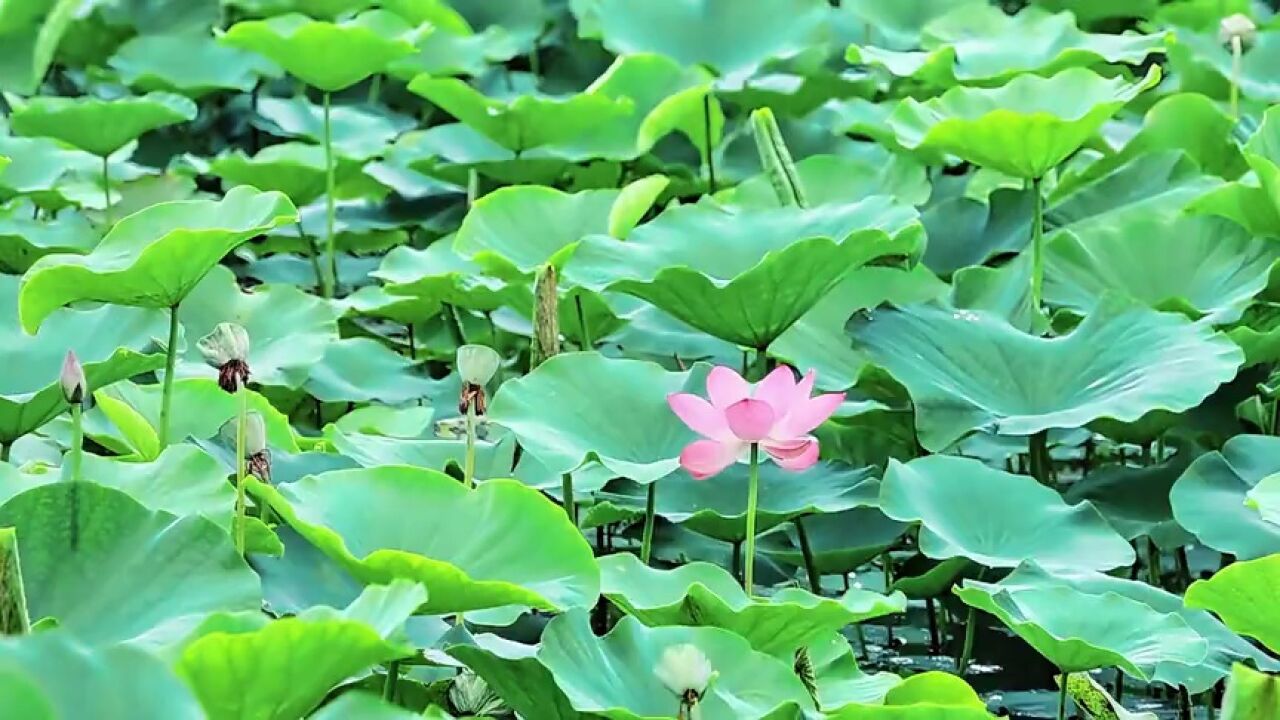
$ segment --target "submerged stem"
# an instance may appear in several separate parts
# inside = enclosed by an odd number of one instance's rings
[[[968,608],[965,623],[965,632],[961,655],[957,663],[957,672],[962,677],[965,675],[972,656],[976,627],[976,610],[972,606]]]
[[[397,660],[392,660],[387,664],[382,693],[383,700],[390,703],[395,703],[398,685],[400,662]]]
[[[650,562],[655,520],[656,488],[656,480],[648,485],[646,497],[646,506],[640,557],[641,562],[648,566]]]
[[[329,91],[323,94],[323,142],[325,154],[326,182],[326,230],[329,273],[323,290],[326,298],[333,298],[338,284],[338,267],[336,253],[336,240],[334,232],[335,218],[335,172],[332,145],[331,118],[331,100]]]
[[[234,540],[237,552],[243,557],[246,553],[246,506],[245,487],[246,471],[245,450],[247,426],[247,388],[242,386],[237,390],[238,400],[236,435],[236,488]]]
[[[571,523],[577,526],[576,507],[574,496],[573,481],[571,473],[562,473],[562,492],[564,509]]]
[[[1031,475],[1042,485],[1051,486],[1051,458],[1048,450],[1047,431],[1041,431],[1029,436],[1029,462]]]
[[[82,403],[72,403],[72,431],[71,444],[67,456],[67,470],[63,479],[73,482],[80,481],[83,452],[82,446],[83,442]]]
[[[1031,181],[1033,196],[1033,207],[1032,232],[1033,262],[1031,285],[1031,305],[1033,312],[1037,312],[1041,309],[1043,276],[1043,218],[1044,210],[1041,189],[1041,179],[1037,178]]]
[[[759,474],[759,443],[752,443],[750,453],[750,463],[747,508],[746,513],[746,534],[745,538],[746,548],[743,574],[744,578],[743,585],[745,591],[750,596],[753,590],[756,520],[756,514],[758,498]]]
[[[581,295],[579,294],[574,297],[580,332],[580,348],[585,351],[589,351],[593,349],[593,343],[588,323],[586,318]]]
[[[159,435],[159,446],[162,451],[168,445],[174,376],[176,363],[177,339],[179,328],[179,323],[176,304],[170,308],[170,323],[166,353],[166,368],[163,382]]]
[[[1062,672],[1060,678],[1060,688],[1057,720],[1066,720],[1066,707],[1068,691],[1068,673]]]

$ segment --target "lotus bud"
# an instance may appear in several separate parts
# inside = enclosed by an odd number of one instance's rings
[[[79,404],[83,402],[87,383],[83,368],[74,352],[69,350],[65,356],[60,375],[60,384],[65,400],[71,404]]]
[[[268,450],[265,423],[263,417],[259,412],[251,411],[245,414],[245,447],[246,457]]]
[[[781,206],[804,207],[808,204],[798,172],[772,112],[769,108],[759,108],[751,113],[750,122],[763,170],[774,190]]]
[[[553,265],[546,265],[538,272],[535,284],[535,299],[533,321],[533,340],[531,355],[530,369],[535,368],[547,359],[559,353],[558,299],[557,272]]]
[[[510,715],[510,711],[500,697],[490,689],[486,681],[470,671],[465,671],[455,677],[449,688],[448,697],[454,711],[464,716],[491,717]]]
[[[461,346],[457,351],[456,360],[457,369],[464,383],[482,386],[486,385],[495,374],[501,362],[501,357],[497,352],[488,346],[473,344]]]
[[[698,705],[716,676],[709,661],[700,649],[690,643],[666,647],[655,671],[655,675],[680,701],[678,717],[693,720],[700,712]]]
[[[1257,28],[1254,22],[1246,15],[1238,13],[1227,17],[1222,20],[1219,27],[1219,36],[1221,43],[1229,45],[1233,44],[1237,39],[1243,47],[1249,47],[1255,42],[1257,34]]]
[[[227,393],[234,393],[247,384],[249,377],[249,367],[247,361],[250,345],[248,333],[242,326],[232,323],[219,323],[212,332],[199,340],[197,344],[207,363],[219,371],[218,384]]]

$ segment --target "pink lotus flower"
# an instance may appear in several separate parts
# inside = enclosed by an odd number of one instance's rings
[[[706,438],[691,443],[681,451],[680,464],[696,479],[704,479],[717,474],[738,460],[752,444],[758,444],[779,466],[792,471],[804,470],[816,463],[819,452],[818,440],[808,434],[829,417],[845,399],[841,392],[810,397],[816,374],[811,370],[797,384],[793,371],[787,366],[779,366],[754,387],[729,367],[717,366],[710,371],[706,383],[708,399],[686,393],[672,393],[667,398],[672,410],[688,427]]]

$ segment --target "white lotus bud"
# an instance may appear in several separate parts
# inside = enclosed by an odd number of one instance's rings
[[[253,456],[266,450],[268,446],[264,419],[262,415],[255,411],[251,411],[246,414],[245,421],[245,451],[246,457]]]
[[[692,644],[683,644],[666,647],[655,671],[655,675],[672,693],[683,698],[691,694],[700,698],[712,680],[714,674],[710,663],[702,651]]]
[[[74,352],[69,350],[65,356],[60,375],[60,383],[63,394],[68,403],[78,404],[83,402],[87,384],[83,368]]]
[[[1246,15],[1237,13],[1223,19],[1220,24],[1219,31],[1219,38],[1222,43],[1230,45],[1234,39],[1239,38],[1243,47],[1250,47],[1256,39],[1257,33],[1257,28],[1254,22]]]
[[[242,326],[232,323],[219,323],[212,332],[199,340],[197,344],[207,363],[213,367],[220,369],[232,361],[246,362],[249,354],[249,337],[247,332]]]
[[[486,345],[468,344],[458,348],[456,358],[457,369],[463,381],[472,385],[483,386],[489,382],[495,374],[501,363],[501,357],[496,351]]]

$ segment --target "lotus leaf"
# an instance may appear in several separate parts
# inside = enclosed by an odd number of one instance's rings
[[[1171,67],[1188,76],[1188,89],[1219,98],[1226,98],[1233,73],[1233,60],[1230,48],[1219,40],[1215,21],[1213,34],[1193,32],[1180,27],[1176,33],[1176,41],[1168,48]],[[1242,56],[1240,64],[1239,81],[1240,92],[1244,97],[1267,103],[1280,102],[1280,84],[1269,69],[1274,67],[1280,55],[1280,32],[1264,31],[1257,33],[1256,39]]]
[[[421,718],[428,720],[454,720],[452,716],[442,711],[436,706],[431,706],[421,715],[401,706],[388,703],[375,694],[365,692],[349,691],[325,705],[310,716],[314,720],[344,720],[355,717],[364,720],[417,720]]]
[[[57,48],[75,19],[79,5],[73,0],[29,0],[21,2],[6,3],[0,16],[0,86],[4,91],[28,94],[36,92],[54,59]]]
[[[35,97],[15,109],[10,117],[11,128],[19,135],[54,138],[102,158],[106,158],[145,133],[158,128],[195,119],[197,111],[195,104],[187,98],[167,93],[155,92],[141,96],[110,99],[55,97]]]
[[[901,678],[890,672],[866,673],[859,667],[849,642],[842,634],[833,632],[806,648],[813,671],[816,688],[816,699],[820,708],[830,713],[853,703],[871,703],[882,702],[887,691],[902,682]]]
[[[109,62],[126,84],[144,91],[168,91],[196,98],[221,90],[251,91],[261,78],[279,75],[279,70],[273,64],[252,53],[217,42],[211,34],[183,34],[140,35],[123,44]]]
[[[1141,92],[1159,82],[1160,70],[1154,67],[1143,79],[1131,82],[1121,78],[1105,79],[1086,69],[1069,69],[1048,78],[1022,74],[998,89],[953,88],[942,95],[923,103],[908,98],[899,105],[887,120],[899,143],[910,149],[955,154],[962,159],[1018,178],[1039,179],[1081,147],[1107,120]]]
[[[1255,234],[1280,235],[1280,165],[1280,110],[1273,108],[1264,113],[1261,124],[1242,149],[1242,153],[1254,175],[1224,186],[1200,198],[1191,206],[1191,210],[1231,218]]]
[[[376,108],[358,106],[336,105],[330,108],[331,144],[337,157],[361,162],[382,152],[387,143],[413,126],[412,119]],[[284,137],[303,138],[322,144],[324,137],[324,111],[322,106],[310,103],[305,97],[283,98],[264,98],[258,101],[256,123],[266,132]]]
[[[326,167],[323,147],[297,142],[290,142],[270,146],[250,157],[239,151],[221,155],[209,164],[209,172],[221,178],[225,187],[248,185],[266,191],[278,191],[284,193],[296,206],[303,206],[316,200],[324,194],[326,185]],[[354,161],[336,162],[335,173],[336,182],[340,183],[353,177],[358,171],[358,166]]]
[[[520,604],[549,609],[590,605],[598,595],[599,577],[589,546],[567,519],[564,512],[539,493],[514,481],[491,480],[472,490],[439,472],[402,466],[328,472],[277,488],[251,482],[252,490],[297,531],[363,582],[385,582],[401,577],[424,583],[430,595],[421,611],[435,614]],[[527,549],[535,543],[545,551],[531,555]],[[422,518],[432,518],[424,527]]]
[[[1280,527],[1267,522],[1257,511],[1245,506],[1249,492],[1266,478],[1280,471],[1280,441],[1273,437],[1242,435],[1231,438],[1220,451],[1208,453],[1196,459],[1175,483],[1170,493],[1170,501],[1176,521],[1209,547],[1235,555],[1242,559],[1253,559],[1280,552]]]
[[[74,211],[64,211],[50,221],[41,221],[30,219],[31,208],[26,202],[19,202],[12,205],[0,214],[0,267],[19,273],[24,272],[41,256],[56,253],[88,253],[100,241],[100,234],[96,232],[83,215]]]
[[[908,50],[920,47],[924,28],[933,21],[951,12],[960,12],[960,8],[972,9],[985,6],[984,0],[919,0],[907,3],[882,3],[875,0],[850,0],[843,8],[863,24],[868,43],[894,50]]]
[[[1066,337],[1047,339],[1026,335],[989,313],[955,310],[936,304],[881,311],[848,323],[856,345],[907,387],[915,404],[917,429],[924,448],[939,452],[976,429],[993,429],[999,434],[1028,435],[1055,427],[1075,427],[1103,417],[1132,422],[1155,409],[1179,412],[1195,406],[1233,376],[1244,354],[1222,335],[1177,316],[1158,313],[1117,295],[1106,295],[1080,325]]]
[[[431,391],[432,383],[426,376],[418,374],[414,363],[370,338],[350,338],[329,343],[320,361],[312,366],[304,386],[308,393],[325,402],[366,402],[376,400],[391,403],[401,403],[420,399]]]
[[[852,572],[867,562],[879,557],[907,531],[909,524],[886,517],[877,507],[858,507],[848,510],[821,513],[803,518],[803,524],[817,573],[841,575]],[[803,551],[795,527],[783,525],[758,540],[760,549],[776,559],[797,567],[804,567]]]
[[[484,277],[476,263],[460,256],[445,238],[421,250],[408,247],[395,248],[385,256],[381,265],[372,275],[386,283],[386,293],[393,298],[411,298],[428,305],[448,304],[476,310],[491,311],[505,304],[517,295],[517,291],[498,279]]]
[[[1280,711],[1280,680],[1277,676],[1261,673],[1242,664],[1233,667],[1231,677],[1227,684],[1222,706],[1223,717],[1230,720],[1261,720]]]
[[[478,675],[503,698],[505,703],[514,711],[528,717],[535,715],[552,720],[578,720],[582,717],[573,707],[553,678],[549,669],[535,657],[538,648],[511,641],[494,635],[479,635],[467,642],[452,643],[446,650],[450,659],[455,658]]]
[[[1196,581],[1186,590],[1187,607],[1208,609],[1218,615],[1229,628],[1244,635],[1255,638],[1274,652],[1280,647],[1280,626],[1270,608],[1276,593],[1280,588],[1280,554],[1235,563],[1219,571],[1207,580]]]
[[[929,199],[930,187],[923,166],[909,157],[893,154],[878,146],[871,146],[866,158],[841,155],[813,155],[797,162],[796,169],[800,183],[805,189],[807,202],[811,205],[836,204],[855,202],[870,195],[889,195],[906,205],[922,205]],[[719,197],[728,204],[764,207],[777,207],[781,204],[766,175],[761,174],[749,178],[733,188],[723,192]]]
[[[834,720],[944,720],[986,720],[993,717],[986,709],[986,705],[972,688],[962,679],[950,674],[936,671],[931,671],[915,675],[888,689],[881,705],[858,705],[846,706],[839,712],[826,716]]]
[[[1057,493],[1030,478],[994,470],[973,459],[931,455],[905,464],[891,459],[881,487],[880,508],[887,516],[905,522],[921,522],[919,542],[922,553],[936,559],[964,557],[990,567],[1014,567],[1029,559],[1046,566],[1106,570],[1134,563],[1134,554],[1127,541],[1115,532],[1099,512],[1087,501],[1074,506],[1066,504]]]
[[[197,516],[176,517],[166,512],[149,510],[121,491],[87,482],[37,486],[13,497],[0,506],[0,526],[14,526],[21,543],[21,567],[32,619],[49,617],[84,641],[98,646],[148,637],[160,640],[195,623],[212,611],[257,609],[261,601],[258,579],[233,549],[230,536],[210,520]]]

